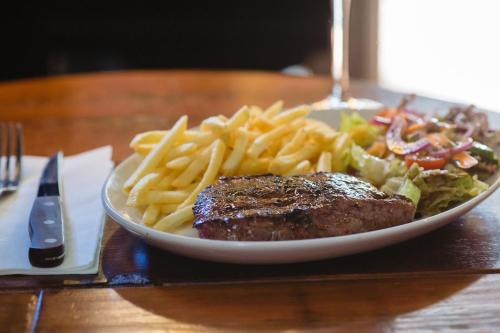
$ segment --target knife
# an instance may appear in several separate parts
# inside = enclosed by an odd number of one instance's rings
[[[61,190],[61,164],[63,156],[61,151],[49,159],[44,169],[41,177],[37,196],[34,202],[29,219],[29,233],[31,242],[29,252],[29,260],[33,266],[42,267],[52,267],[60,265],[63,262],[65,253],[64,242],[64,224],[62,211]]]

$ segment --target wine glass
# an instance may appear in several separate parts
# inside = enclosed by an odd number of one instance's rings
[[[333,81],[332,93],[324,99],[313,104],[314,110],[340,110],[351,109],[355,110],[370,109],[378,109],[382,107],[381,103],[369,99],[357,98],[352,97],[350,93],[349,64],[349,23],[351,0],[331,0],[332,17],[331,36],[332,59],[331,64],[331,73]]]

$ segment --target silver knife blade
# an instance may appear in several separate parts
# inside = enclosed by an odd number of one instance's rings
[[[50,158],[45,167],[43,171],[40,179],[40,183],[38,193],[38,197],[56,195],[57,197],[60,193],[60,181],[59,183],[60,175],[60,170],[59,166],[62,160],[63,154],[60,152]]]
[[[62,209],[62,203],[60,195],[61,177],[61,170],[60,166],[63,154],[60,152],[50,158],[42,173],[38,193],[32,208],[29,220],[29,231],[31,243],[29,251],[29,259],[33,266],[44,267],[52,267],[61,264],[64,258],[64,225]]]

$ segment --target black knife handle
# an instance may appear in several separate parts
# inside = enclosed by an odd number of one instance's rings
[[[29,251],[29,260],[33,266],[42,267],[52,267],[60,265],[64,259],[64,226],[60,198],[59,196],[36,197],[30,216],[29,224],[31,243]]]

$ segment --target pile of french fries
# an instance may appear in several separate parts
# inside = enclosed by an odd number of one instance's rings
[[[143,156],[143,160],[124,185],[123,189],[128,196],[127,205],[144,210],[142,223],[159,230],[172,232],[194,219],[192,208],[199,193],[207,186],[217,180],[219,176],[250,175],[269,173],[280,175],[293,175],[324,171],[334,171],[342,169],[342,155],[340,151],[349,138],[322,122],[306,118],[311,111],[309,106],[303,105],[287,110],[283,110],[283,102],[279,101],[264,110],[255,106],[244,106],[228,119],[224,116],[213,116],[205,119],[197,129],[188,129],[188,116],[182,116],[169,131],[150,131],[136,135],[130,143],[135,152]]]

